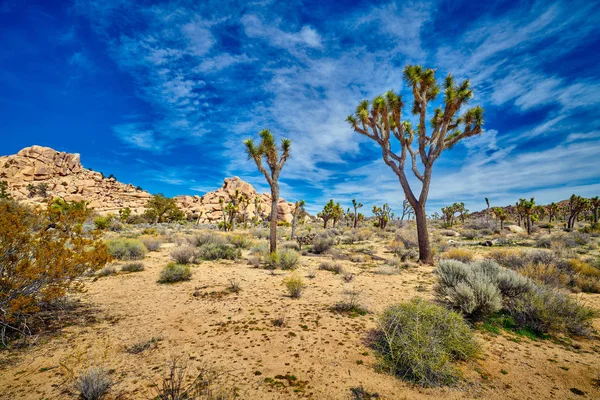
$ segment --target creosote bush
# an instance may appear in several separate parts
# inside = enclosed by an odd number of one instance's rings
[[[180,264],[173,263],[169,263],[161,272],[160,277],[158,283],[171,283],[189,280],[191,279],[191,271],[189,266]]]
[[[460,360],[468,360],[473,358],[479,353],[479,347],[471,330],[460,314],[435,304],[419,299],[392,306],[386,309],[379,319],[379,332],[376,348],[381,358],[383,366],[391,372],[403,378],[414,382],[422,386],[436,386],[454,383],[459,377],[459,373],[453,363]]]
[[[140,240],[136,239],[119,238],[119,239],[108,240],[106,243],[109,251],[112,256],[120,260],[136,260],[143,259],[147,251],[147,250],[143,244]]]
[[[112,385],[112,382],[106,370],[101,368],[90,368],[79,375],[74,384],[75,388],[79,393],[81,398],[85,400],[100,400],[106,395]]]

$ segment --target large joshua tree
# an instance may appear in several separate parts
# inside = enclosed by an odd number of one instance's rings
[[[413,128],[410,122],[402,119],[404,103],[400,95],[390,90],[383,96],[376,96],[371,103],[365,99],[357,106],[355,115],[348,116],[347,120],[355,131],[377,142],[382,150],[382,158],[398,177],[406,197],[414,209],[418,234],[420,261],[427,264],[433,264],[433,255],[429,241],[425,208],[430,186],[433,164],[443,151],[451,148],[461,140],[481,133],[483,122],[483,108],[479,106],[469,109],[461,115],[459,110],[471,99],[473,92],[468,79],[457,85],[451,74],[445,78],[443,104],[434,110],[428,119],[427,110],[429,103],[435,100],[440,91],[435,76],[435,70],[409,64],[404,71],[404,78],[413,94],[412,114],[418,116],[419,121],[417,127]],[[416,195],[407,178],[405,167],[407,157],[410,161],[411,170],[421,184],[421,192]],[[416,137],[416,147],[412,144]],[[419,170],[419,160],[422,166]]]
[[[278,215],[279,188],[278,181],[280,173],[285,163],[290,156],[291,140],[287,139],[282,139],[280,148],[279,149],[273,136],[269,130],[262,130],[259,134],[261,141],[257,147],[251,138],[244,141],[248,158],[254,160],[258,169],[265,177],[271,189],[271,199],[272,203],[271,207],[270,228],[270,253],[276,252],[277,246],[277,238],[276,234]],[[271,171],[267,171],[263,164],[263,157],[270,170]],[[277,153],[281,150],[281,155]]]

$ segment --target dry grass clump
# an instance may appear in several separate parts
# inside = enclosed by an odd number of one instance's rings
[[[305,287],[306,286],[303,281],[301,277],[293,273],[293,274],[284,279],[283,282],[287,290],[290,297],[294,299],[300,298]]]
[[[395,235],[395,240],[402,243],[406,249],[418,248],[418,240],[417,236],[416,229],[401,228],[401,229],[396,230]]]
[[[201,367],[196,373],[192,374],[182,357],[172,357],[168,363],[166,372],[163,374],[159,382],[154,388],[155,393],[152,398],[156,400],[227,400],[237,398],[235,387],[226,384],[224,377],[225,374],[211,367]],[[195,376],[190,381],[189,376]]]
[[[197,254],[197,249],[193,247],[188,245],[183,245],[185,246],[178,247],[172,250],[170,254],[174,261],[180,264],[188,264],[193,262]]]
[[[344,292],[343,299],[335,303],[330,309],[331,311],[342,314],[346,314],[351,316],[366,315],[369,311],[363,304],[361,296],[363,294],[357,290],[348,290]]]
[[[121,271],[126,272],[139,272],[144,270],[145,268],[143,263],[139,262],[133,262],[135,263],[130,263],[126,264],[121,267]]]
[[[379,328],[378,337],[375,345],[384,367],[394,374],[423,386],[436,386],[454,383],[460,376],[459,372],[453,364],[457,361],[462,361],[474,358],[479,352],[479,346],[471,330],[460,314],[435,304],[419,299],[409,302],[392,306],[386,309],[379,319]]]
[[[137,239],[120,238],[106,241],[109,253],[114,257],[120,260],[136,260],[143,259],[147,251],[146,247],[144,245],[141,241]]]
[[[82,399],[87,400],[100,400],[106,395],[112,385],[112,382],[106,369],[94,367],[86,370],[79,375],[74,384],[76,390]]]
[[[454,248],[449,250],[448,250],[441,255],[441,259],[447,260],[451,259],[456,260],[463,262],[469,262],[473,260],[474,254],[470,250],[461,248]]]
[[[155,251],[159,251],[161,246],[164,242],[163,238],[159,236],[140,236],[140,240],[144,245],[147,249],[147,250],[152,252]]]
[[[191,271],[189,266],[187,265],[173,263],[169,263],[160,273],[159,283],[171,283],[189,280],[191,279]]]
[[[327,261],[323,261],[319,266],[319,270],[324,270],[332,272],[336,274],[340,274],[344,272],[344,268],[343,268],[342,264],[334,262]]]

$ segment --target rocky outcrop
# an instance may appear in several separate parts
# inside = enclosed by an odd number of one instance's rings
[[[59,197],[69,201],[89,200],[89,207],[102,214],[113,213],[118,213],[119,209],[127,207],[131,208],[133,213],[142,213],[147,201],[151,196],[148,192],[136,189],[133,185],[120,183],[114,178],[105,178],[101,173],[92,171],[83,167],[81,163],[79,154],[73,154],[57,151],[51,148],[39,146],[31,146],[23,149],[14,155],[0,157],[0,180],[5,180],[13,197],[26,203],[35,204],[44,204],[48,199]],[[32,193],[28,186],[46,185],[47,190],[46,198],[40,193]]]
[[[235,195],[236,191],[240,195],[249,200],[249,204],[245,210],[241,209],[240,213],[245,213],[248,221],[257,215],[260,221],[266,219],[270,216],[271,208],[271,198],[270,194],[261,194],[257,193],[253,186],[237,177],[226,178],[222,187],[212,192],[207,193],[202,196],[176,196],[175,199],[181,209],[191,218],[197,219],[200,217],[200,223],[216,223],[222,220],[222,205],[219,203],[221,198],[226,204],[231,197]],[[278,207],[278,219],[291,222],[292,216],[293,204],[279,198]],[[255,204],[255,200],[258,207],[258,213]]]
[[[89,207],[101,214],[117,213],[122,208],[129,207],[135,215],[144,212],[146,203],[152,195],[129,184],[124,184],[113,178],[105,178],[101,173],[84,168],[81,163],[79,154],[60,152],[48,147],[32,146],[23,149],[14,155],[0,157],[0,180],[6,181],[11,195],[16,199],[29,204],[43,204],[50,199],[58,197],[68,201],[78,201],[85,200],[89,202]],[[270,194],[259,194],[250,184],[237,177],[225,179],[223,186],[217,190],[201,196],[180,196],[174,197],[177,203],[190,219],[198,220],[199,214],[201,223],[219,222],[222,218],[222,206],[218,201],[222,198],[226,203],[236,191],[251,201],[245,211],[248,221],[257,214],[260,221],[270,216],[271,204]],[[278,215],[280,220],[291,222],[293,205],[280,198],[278,205]],[[41,185],[47,187],[46,197],[28,187]],[[258,213],[256,212],[255,199],[258,206]]]

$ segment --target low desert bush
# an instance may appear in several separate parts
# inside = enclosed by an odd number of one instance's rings
[[[346,290],[342,299],[334,304],[330,309],[331,311],[342,314],[347,314],[351,316],[365,315],[369,312],[367,308],[363,305],[362,298],[362,293],[357,290]]]
[[[528,329],[538,334],[551,333],[586,335],[591,332],[590,319],[595,316],[595,312],[567,296],[546,286],[538,284],[514,271],[501,268],[498,264],[490,260],[467,264],[453,260],[441,261],[436,271],[438,278],[435,291],[438,298],[473,319],[484,319],[499,311],[515,319],[516,327],[520,329]]]
[[[99,216],[95,218],[94,217],[94,222],[95,228],[100,230],[104,230],[108,229],[113,218],[113,216],[112,215],[109,215],[105,216]]]
[[[87,400],[100,400],[106,395],[112,385],[112,382],[107,371],[101,368],[91,368],[79,374],[74,384],[76,390],[82,399]]]
[[[355,274],[351,272],[343,272],[342,274],[342,278],[344,282],[348,283],[355,279]]]
[[[444,252],[440,257],[445,260],[450,259],[456,260],[464,262],[468,262],[472,261],[474,256],[472,252],[467,249],[458,248],[454,248]]]
[[[335,244],[335,238],[333,237],[323,235],[319,235],[315,237],[311,246],[311,252],[316,254],[320,254],[325,252],[332,248]]]
[[[171,252],[171,258],[179,264],[188,264],[193,262],[196,256],[198,250],[194,247],[187,245],[175,248]]]
[[[135,263],[130,263],[126,264],[121,267],[121,271],[126,272],[139,272],[144,270],[145,268],[143,263],[137,262],[133,262]]]
[[[152,252],[157,251],[159,250],[161,246],[164,242],[163,238],[159,236],[141,236],[139,239],[144,245],[147,249],[147,250]]]
[[[479,352],[479,347],[471,330],[460,314],[435,304],[418,299],[410,302],[392,306],[386,309],[379,319],[379,332],[376,348],[381,358],[383,366],[396,375],[416,383],[422,386],[436,386],[454,383],[459,377],[459,373],[453,363],[458,361],[473,359]]]
[[[300,245],[295,241],[286,241],[280,246],[284,249],[288,249],[291,250],[300,251]]]
[[[97,276],[100,277],[104,277],[112,275],[116,273],[116,270],[114,266],[107,266],[97,272]]]
[[[227,243],[227,240],[219,233],[212,231],[205,231],[197,234],[190,238],[190,244],[199,247],[208,244],[216,244],[223,245]]]
[[[267,266],[272,269],[280,268],[284,270],[292,270],[297,268],[300,258],[300,254],[294,250],[284,249],[280,249],[273,253],[268,254],[266,257]]]
[[[228,239],[229,243],[240,249],[247,249],[251,246],[252,242],[252,241],[247,235],[243,234],[234,234],[228,237]]]
[[[172,262],[167,265],[161,272],[158,282],[161,283],[171,283],[189,280],[191,279],[191,271],[188,265],[177,264]]]
[[[517,270],[519,273],[538,282],[548,286],[557,287],[565,287],[571,282],[571,276],[563,270],[552,264],[529,264]]]
[[[305,287],[305,285],[301,277],[294,273],[288,277],[283,280],[283,284],[284,284],[287,290],[290,297],[295,299],[300,297]]]
[[[487,231],[483,234],[488,234],[492,233],[498,229],[498,225],[496,221],[490,219],[482,218],[471,220],[466,224],[467,228],[480,231]]]
[[[143,259],[147,251],[147,250],[141,241],[137,239],[119,238],[121,239],[116,239],[110,240],[106,242],[109,251],[112,256],[120,260],[136,260]]]
[[[410,229],[404,228],[402,229],[398,229],[395,233],[395,240],[402,243],[406,249],[414,248],[418,248],[418,240],[415,229]]]
[[[541,286],[535,285],[532,289],[516,297],[507,300],[506,309],[509,315],[514,318],[519,327],[528,328],[539,334],[554,332],[584,336],[589,334],[593,331],[590,320],[597,316],[597,311],[582,305],[577,301],[557,291]]]
[[[333,262],[325,261],[319,265],[319,270],[324,270],[332,272],[336,274],[340,274],[343,273],[344,269],[342,265],[343,264]]]
[[[227,289],[231,292],[236,293],[240,292],[241,290],[241,284],[239,280],[235,278],[231,278],[227,281],[229,281],[229,285]]]
[[[479,238],[482,236],[480,232],[476,230],[472,229],[469,229],[465,230],[461,233],[462,237],[463,237],[468,240],[471,240]]]
[[[225,259],[234,260],[241,255],[241,251],[234,246],[229,244],[217,243],[207,243],[202,245],[198,249],[198,255],[200,259],[207,260],[214,260]]]
[[[403,242],[398,240],[393,240],[387,247],[388,250],[392,253],[397,256],[401,255],[406,248]]]

